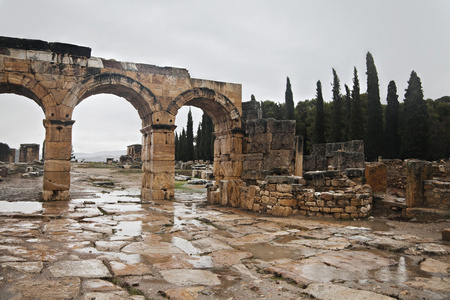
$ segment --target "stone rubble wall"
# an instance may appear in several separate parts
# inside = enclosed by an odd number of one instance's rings
[[[338,143],[314,144],[313,149],[311,155],[304,156],[304,160],[303,167],[304,171],[327,170],[330,165],[334,166],[335,169],[340,170],[344,170],[348,168],[364,168],[364,143],[360,140],[355,140],[351,141]]]
[[[386,165],[387,173],[387,186],[391,188],[404,189],[406,188],[406,171],[404,161],[400,159],[383,159],[383,164]]]
[[[219,185],[208,189],[208,203],[226,206],[237,207],[255,212],[278,216],[286,216],[299,214],[310,216],[327,217],[339,219],[362,218],[367,217],[371,214],[373,200],[371,188],[367,185],[361,185],[363,170],[358,169],[347,172],[337,171],[311,172],[303,178],[294,176],[268,176],[257,185],[248,186],[241,180],[222,180]],[[348,177],[357,174],[361,175],[357,177]]]

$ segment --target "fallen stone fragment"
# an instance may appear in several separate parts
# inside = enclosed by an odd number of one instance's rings
[[[426,243],[424,244],[420,244],[417,248],[418,250],[427,254],[436,255],[446,255],[450,253],[450,246],[443,245],[432,243]]]
[[[163,276],[165,280],[171,283],[181,286],[203,285],[210,286],[218,285],[221,283],[217,275],[209,271],[203,270],[178,269],[177,269],[172,270],[164,270],[160,271],[161,275]]]
[[[102,261],[95,259],[89,259],[91,260],[69,261],[63,261],[55,262],[49,269],[51,273],[54,277],[73,277],[92,278],[96,278],[111,277],[110,273]]]
[[[313,297],[317,299],[337,300],[346,299],[362,299],[379,300],[383,300],[396,299],[390,297],[372,292],[352,289],[334,284],[326,283],[312,283],[302,292]]]
[[[429,258],[426,259],[426,260],[421,263],[420,264],[420,269],[427,272],[434,273],[441,273],[448,274],[450,270],[450,264],[434,259],[430,258]]]
[[[152,273],[150,269],[144,264],[141,263],[129,264],[124,263],[116,261],[110,261],[110,264],[113,272],[115,276],[123,276],[136,275],[140,275],[151,274]]]
[[[449,290],[450,292],[450,279],[448,278],[439,278],[435,277],[429,278],[417,277],[413,280],[404,282],[404,284],[405,284],[411,287],[421,289],[435,291],[440,292],[444,292],[448,293]]]
[[[184,288],[172,289],[166,290],[165,293],[167,298],[173,300],[193,300],[197,299],[198,295],[198,293],[202,291],[205,288],[202,286],[198,286],[194,287]]]
[[[43,266],[43,262],[5,262],[7,263],[3,263],[0,265],[4,268],[9,267],[17,270],[20,271],[28,273],[38,273],[42,270]]]
[[[370,241],[365,242],[365,244],[379,249],[387,250],[396,252],[400,252],[407,249],[411,246],[411,244],[407,242],[395,240],[390,238],[380,237],[378,237]]]

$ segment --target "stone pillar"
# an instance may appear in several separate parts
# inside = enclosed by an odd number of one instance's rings
[[[303,174],[303,136],[296,136],[295,158],[295,166],[294,175],[296,176],[300,176],[300,178]]]
[[[408,208],[413,207],[419,207],[423,206],[424,202],[424,181],[432,179],[432,166],[431,162],[415,160],[408,160],[406,163],[406,200]]]
[[[175,170],[175,154],[174,129],[177,127],[173,125],[154,124],[148,126],[141,130],[143,134],[143,147],[142,151],[143,171],[141,197],[143,201],[148,200],[165,200],[172,199],[174,196],[175,180],[174,176]]]
[[[72,145],[71,141],[73,120],[65,120],[45,119],[43,123],[46,130],[44,160],[44,169],[43,190],[42,197],[44,201],[70,200],[70,166]]]
[[[228,131],[214,133],[216,138],[214,144],[214,176],[217,184],[220,180],[241,179],[243,161],[245,156],[242,154],[243,132],[240,130],[226,130]]]

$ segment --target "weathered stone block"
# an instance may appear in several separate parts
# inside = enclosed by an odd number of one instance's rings
[[[357,209],[356,206],[348,206],[346,207],[345,208],[345,212],[348,213],[357,213]]]
[[[271,148],[273,150],[281,150],[285,149],[289,150],[294,148],[295,142],[295,140],[294,135],[288,135],[284,133],[273,133],[271,139],[271,143],[272,141]]]
[[[288,216],[292,213],[292,209],[291,207],[283,206],[274,206],[272,209],[272,215],[277,216]]]
[[[276,189],[279,192],[286,193],[290,193],[292,190],[292,186],[289,184],[277,184]]]
[[[381,163],[367,163],[366,166],[365,171],[365,175],[366,181],[371,187],[373,192],[386,192],[387,184],[387,169],[385,164]]]
[[[406,163],[406,170],[407,174],[406,185],[406,201],[408,207],[418,207],[423,206],[424,202],[424,194],[423,185],[425,180],[430,180],[432,177],[432,165],[430,162],[415,160],[408,160]]]
[[[70,194],[69,190],[43,190],[42,195],[43,202],[44,201],[66,201],[70,200]]]
[[[303,175],[304,179],[307,181],[307,185],[316,186],[322,186],[326,183],[325,182],[324,172],[320,171],[316,171],[312,172],[305,172]]]
[[[338,208],[334,207],[330,209],[330,212],[333,213],[340,213],[344,211],[344,209],[342,208]]]
[[[265,179],[269,184],[299,184],[301,179],[301,177],[291,176],[266,176]]]
[[[70,174],[69,172],[61,171],[54,171],[52,172],[46,172],[44,173],[43,184],[43,189],[47,191],[54,191],[58,190],[62,191],[66,190],[68,191],[70,187]]]
[[[364,175],[365,168],[347,168],[345,171],[346,176],[350,177],[348,178],[363,177]]]
[[[297,205],[297,201],[295,199],[291,199],[283,198],[282,199],[278,199],[280,200],[278,201],[280,205],[285,206],[295,206]]]
[[[242,209],[252,210],[256,193],[256,186],[250,186],[248,187],[241,187],[240,196],[240,207],[244,208]]]
[[[70,168],[71,166],[70,161],[66,160],[45,160],[44,164],[44,168],[45,172],[70,172]]]
[[[72,146],[70,142],[46,142],[45,145],[45,159],[48,160],[69,160],[70,162],[72,150]]]

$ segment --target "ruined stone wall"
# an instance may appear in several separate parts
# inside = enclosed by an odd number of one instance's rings
[[[268,176],[257,185],[248,186],[241,180],[221,181],[218,188],[214,187],[208,190],[208,203],[236,207],[257,212],[277,216],[286,216],[298,214],[310,216],[329,217],[340,219],[361,218],[367,217],[371,214],[373,200],[371,188],[367,185],[361,185],[363,170],[357,169],[346,172],[338,171],[312,172],[303,178],[294,176]]]
[[[249,183],[256,183],[257,180],[262,180],[268,175],[294,175],[295,145],[295,121],[287,120],[263,119],[254,119],[245,121],[245,134],[243,142],[243,151],[244,155],[242,179]]]
[[[132,160],[136,160],[140,161],[142,156],[142,145],[138,144],[133,144],[135,145],[131,145],[127,146],[127,156],[129,156]]]
[[[306,171],[327,170],[330,165],[339,170],[344,170],[348,168],[364,168],[364,143],[360,140],[337,143],[314,144],[312,154],[308,156],[304,156],[303,169]]]
[[[387,186],[390,188],[406,189],[406,171],[404,163],[404,161],[400,159],[386,159],[388,160],[383,160],[383,164],[387,165],[386,166],[387,172]]]
[[[36,160],[39,160],[39,144],[21,144],[20,147],[19,162],[28,162]]]
[[[426,220],[430,215],[433,219],[440,218],[450,218],[450,182],[447,178],[445,168],[439,168],[439,164],[417,160],[405,160],[407,176],[406,183],[406,201],[407,207],[405,213],[406,217]]]

